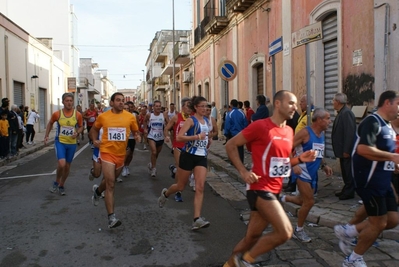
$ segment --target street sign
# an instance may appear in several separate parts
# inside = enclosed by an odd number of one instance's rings
[[[313,24],[307,26],[293,33],[292,34],[292,48],[293,48],[315,41],[320,40],[323,38],[322,31],[322,26],[321,21],[320,21]]]
[[[230,81],[234,79],[236,77],[237,73],[237,68],[236,64],[232,61],[228,60],[224,60],[219,66],[218,71],[221,78],[226,81]]]
[[[269,44],[269,56],[272,56],[283,50],[282,37],[280,37],[278,38]]]

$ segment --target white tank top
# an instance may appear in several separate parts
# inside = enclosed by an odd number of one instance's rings
[[[176,115],[176,111],[172,112],[168,111],[168,117],[170,121],[173,117],[174,116]]]
[[[161,113],[157,116],[153,114],[155,113],[151,113],[148,125],[148,134],[147,138],[157,141],[164,140],[164,133],[163,135],[164,127],[164,117],[163,113]]]

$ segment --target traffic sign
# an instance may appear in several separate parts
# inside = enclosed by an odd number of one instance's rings
[[[277,39],[270,43],[269,48],[269,56],[272,56],[283,50],[282,37],[277,38]]]
[[[232,61],[228,60],[224,60],[219,66],[218,71],[221,78],[226,81],[230,81],[234,79],[236,77],[237,73],[237,68],[236,64]]]

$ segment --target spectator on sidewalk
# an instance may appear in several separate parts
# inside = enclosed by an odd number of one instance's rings
[[[232,109],[226,116],[225,129],[225,135],[228,136],[228,140],[232,138],[242,131],[248,124],[245,115],[242,110],[238,108],[238,100],[234,99],[230,101],[230,105]],[[238,150],[239,156],[242,162],[243,164],[244,162],[244,147],[242,146],[238,146]]]
[[[27,130],[26,135],[26,143],[30,145],[34,145],[35,144],[34,140],[35,134],[36,133],[34,127],[35,124],[40,117],[40,115],[36,112],[35,108],[34,110],[33,108],[27,117],[27,122],[26,126]],[[30,138],[30,142],[29,140]]]
[[[269,117],[269,113],[268,109],[265,104],[266,104],[266,97],[263,95],[258,95],[256,98],[258,109],[257,107],[256,113],[252,115],[251,119],[254,121],[261,119],[267,118]]]
[[[19,126],[19,122],[18,118],[19,116],[17,113],[18,108],[17,105],[13,104],[12,106],[11,104],[11,111],[9,112],[9,116],[10,134],[10,156],[13,157],[17,155],[18,151],[17,141],[18,141]]]
[[[247,121],[248,125],[251,123],[251,118],[254,113],[255,113],[253,109],[250,107],[250,103],[247,99],[245,102],[244,100],[244,108]]]
[[[19,108],[17,108],[18,119],[19,131],[18,129],[17,147],[18,151],[22,148],[26,148],[23,145],[24,131],[25,133],[26,129],[24,125],[23,118],[24,115],[23,110],[22,110]],[[23,108],[23,105],[22,106]]]
[[[347,105],[347,96],[343,93],[337,93],[333,100],[333,108],[337,111],[337,115],[334,121],[331,135],[332,145],[335,156],[339,159],[342,178],[345,184],[341,191],[334,194],[341,200],[345,200],[354,198],[355,190],[351,166],[351,155],[354,143],[353,141],[356,133],[356,120],[354,114]]]
[[[6,112],[0,111],[1,115],[0,124],[0,159],[4,159],[7,158],[9,151],[9,124],[7,119],[8,113]]]
[[[314,195],[317,191],[318,173],[320,166],[328,177],[332,175],[332,169],[327,165],[323,159],[325,144],[325,133],[331,121],[330,119],[330,115],[326,110],[319,108],[314,111],[312,118],[312,126],[307,126],[294,136],[294,141],[293,146],[295,149],[295,155],[298,156],[306,151],[312,150],[316,150],[316,160],[312,162],[302,163],[293,167],[293,178],[297,181],[298,189],[300,194],[295,196],[288,195],[284,195],[280,198],[282,202],[290,202],[295,204],[301,206],[298,212],[298,219],[293,236],[301,242],[310,242],[311,238],[307,234],[304,229],[304,223],[309,213],[315,202]]]

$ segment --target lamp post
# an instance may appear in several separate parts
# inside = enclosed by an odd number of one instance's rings
[[[172,40],[173,46],[172,44],[173,69],[172,67],[173,71],[173,80],[172,78],[173,83],[172,87],[173,91],[173,101],[175,104],[176,106],[176,98],[177,96],[175,78],[175,45],[175,23],[174,4],[174,0],[172,0],[172,18],[173,22],[172,29]]]

